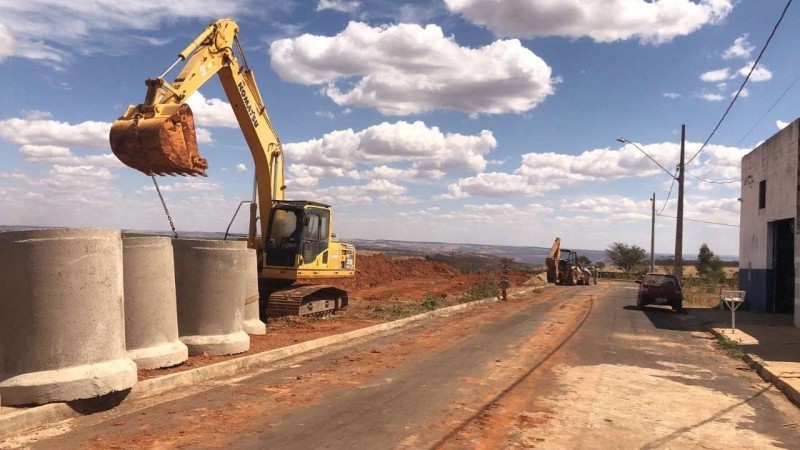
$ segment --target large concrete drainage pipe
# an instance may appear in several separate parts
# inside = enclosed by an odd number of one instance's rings
[[[126,345],[129,357],[135,361],[139,369],[153,369],[173,366],[188,360],[188,348],[178,337],[178,331],[175,280],[173,254],[171,239],[167,237],[133,237],[123,239],[123,260],[125,307],[125,327]]]
[[[0,234],[0,350],[0,394],[4,405],[36,404],[90,398],[131,388],[137,381],[136,364],[126,356],[124,334],[122,248],[119,230],[95,229],[49,229],[6,232]]]
[[[250,339],[243,329],[246,284],[245,273],[247,269],[249,253],[245,241],[224,241],[181,239],[173,239],[179,337],[188,347],[190,356],[205,353],[213,355],[226,355],[244,352],[249,349]]]
[[[266,335],[266,325],[259,319],[259,301],[258,278],[257,260],[256,251],[252,249],[248,249],[247,266],[245,270],[246,283],[244,320],[244,328],[245,332],[251,335]]]

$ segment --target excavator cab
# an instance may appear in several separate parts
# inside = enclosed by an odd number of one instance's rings
[[[264,246],[265,250],[265,266],[290,267],[300,267],[316,263],[325,267],[328,263],[328,251],[330,235],[330,206],[318,203],[303,201],[282,201],[276,203],[270,212],[268,235]]]

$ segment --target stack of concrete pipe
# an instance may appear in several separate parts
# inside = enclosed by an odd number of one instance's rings
[[[136,363],[139,369],[153,369],[173,366],[182,363],[188,359],[188,348],[178,337],[178,331],[173,252],[171,239],[167,237],[132,237],[123,239],[125,311],[125,329],[126,345],[129,355]]]
[[[0,234],[0,284],[3,294],[0,299],[0,394],[4,405],[37,404],[94,397],[131,388],[137,381],[137,365],[126,355],[124,326],[122,248],[120,230],[92,229],[49,229],[5,232]]]
[[[0,233],[0,284],[3,288],[0,305],[0,399],[3,405],[37,404],[94,397],[131,388],[137,380],[137,369],[152,369],[177,365],[196,354],[226,355],[248,351],[250,342],[249,334],[265,334],[265,324],[258,319],[258,284],[255,252],[243,242],[179,239],[160,237],[121,238],[119,230],[93,229],[46,229]]]
[[[245,352],[249,349],[250,341],[249,335],[243,329],[246,291],[247,272],[250,267],[248,260],[252,254],[244,241],[222,241],[187,239],[173,239],[179,337],[187,345],[190,355],[206,354],[215,355],[225,355]]]
[[[244,323],[244,328],[245,332],[251,335],[266,335],[266,325],[259,319],[259,292],[257,262],[257,257],[255,249],[247,249],[248,254],[244,271],[244,275],[246,278],[245,289],[246,287],[245,298]]]

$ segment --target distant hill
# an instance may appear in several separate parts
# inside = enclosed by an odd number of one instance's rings
[[[529,264],[543,264],[551,248],[523,246],[505,246],[470,244],[461,244],[430,242],[414,242],[387,240],[377,240],[347,239],[346,241],[352,243],[359,249],[387,252],[394,252],[416,254],[438,254],[442,255],[453,254],[464,254],[489,256],[495,258],[511,258],[517,262]],[[594,262],[605,260],[605,255],[604,251],[575,249],[570,249],[577,252],[581,256],[585,256]]]
[[[443,254],[482,256],[492,258],[510,258],[519,263],[532,264],[543,264],[549,252],[550,247],[518,246],[507,246],[430,242],[418,242],[387,240],[343,239],[342,241],[352,243],[359,249],[377,251],[387,253],[414,255],[420,256],[431,255],[437,255],[437,259],[442,259]],[[224,232],[211,232],[179,231],[179,236],[183,238],[210,239],[223,239]],[[609,262],[603,250],[590,250],[567,247],[565,247],[577,252],[579,256],[585,256],[592,262],[604,261]],[[171,236],[171,232],[165,231],[141,230],[121,230],[125,234],[137,234]],[[0,225],[0,231],[8,231],[43,228],[48,227],[26,226],[8,226]],[[688,249],[684,249],[684,262],[692,259],[697,255]],[[738,257],[722,255],[718,255],[723,261],[730,262],[738,261]],[[672,254],[662,254],[656,253],[656,259],[672,258]],[[244,236],[238,234],[231,234],[228,239],[237,239]]]

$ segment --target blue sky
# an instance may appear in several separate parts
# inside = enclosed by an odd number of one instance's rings
[[[693,154],[713,129],[764,44],[786,3],[782,1],[684,0],[546,1],[542,0],[320,1],[154,1],[125,4],[104,0],[89,2],[35,0],[24,2],[0,1],[0,221],[6,225],[92,226],[163,230],[169,228],[149,178],[118,163],[108,149],[108,128],[128,105],[143,101],[145,78],[158,76],[208,23],[223,16],[236,18],[245,52],[286,153],[287,198],[323,201],[334,205],[336,233],[347,238],[549,246],[557,235],[566,246],[600,250],[617,241],[650,247],[650,195],[655,192],[660,211],[671,185],[671,178],[632,146],[614,141],[619,135],[638,144],[670,171],[677,165],[681,123],[687,126],[687,153]],[[708,146],[687,170],[709,180],[738,180],[740,157],[799,116],[800,87],[791,84],[799,77],[800,14],[793,4],[742,95]],[[211,163],[207,178],[165,178],[160,180],[178,230],[223,231],[238,203],[251,195],[253,164],[219,82],[211,80],[189,102],[198,121],[201,153]],[[692,218],[738,225],[740,184],[710,185],[687,176],[685,215]],[[704,241],[718,254],[738,254],[738,228],[689,222],[684,227],[684,255],[693,255]],[[656,217],[656,253],[674,251],[674,218]],[[675,215],[676,187],[662,214]],[[235,229],[243,232],[246,223],[237,219]]]

